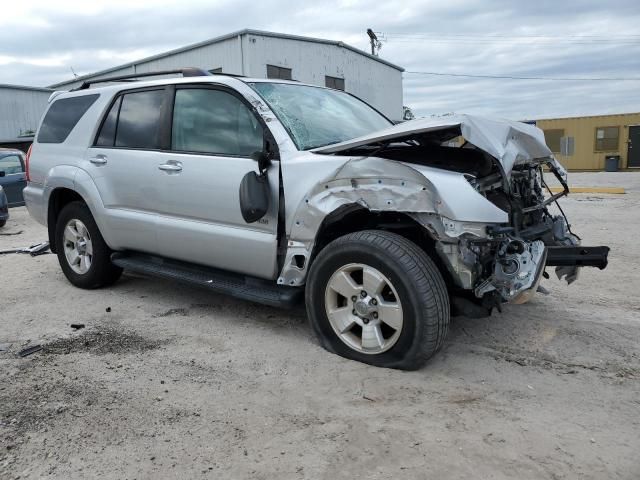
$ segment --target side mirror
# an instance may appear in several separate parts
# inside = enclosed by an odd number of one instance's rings
[[[252,223],[262,218],[267,212],[269,208],[270,198],[270,191],[268,179],[266,173],[257,174],[254,170],[246,174],[241,182],[239,191],[240,207],[243,218],[247,223]]]
[[[264,151],[255,151],[250,157],[258,163],[258,168],[260,173],[263,174],[271,164],[271,161],[268,153]]]

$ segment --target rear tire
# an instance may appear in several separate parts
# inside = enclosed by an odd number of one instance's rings
[[[109,258],[112,252],[106,244],[87,205],[82,202],[76,201],[66,205],[59,214],[56,224],[56,248],[60,265],[66,277],[74,286],[85,289],[94,289],[110,285],[116,282],[122,273],[122,269],[112,264]]]
[[[0,228],[4,227],[6,224],[6,220],[0,220]]]
[[[306,303],[308,316],[322,346],[332,352],[347,358],[377,366],[410,370],[418,369],[441,348],[447,333],[450,315],[448,295],[445,283],[437,267],[425,252],[412,242],[396,234],[384,231],[368,230],[345,235],[332,242],[321,251],[311,266],[306,288]]]

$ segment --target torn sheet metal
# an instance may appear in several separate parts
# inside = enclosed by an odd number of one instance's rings
[[[356,147],[390,141],[401,141],[416,135],[449,130],[449,138],[452,139],[460,135],[471,144],[488,153],[499,161],[504,171],[508,175],[516,164],[522,163],[534,159],[548,158],[553,159],[552,153],[546,145],[542,130],[533,125],[507,120],[498,120],[469,115],[455,115],[441,118],[418,119],[395,125],[386,129],[351,140],[312,150],[317,153],[337,153],[347,151]],[[558,164],[556,165],[564,172],[563,168]]]
[[[476,191],[469,183],[462,174],[429,167],[373,157],[346,158],[345,162],[330,175],[310,189],[297,206],[295,213],[287,223],[291,239],[302,241],[313,239],[322,220],[340,206],[351,203],[357,203],[371,211],[389,211],[419,213],[435,213],[459,222],[488,223],[508,223],[508,215]]]

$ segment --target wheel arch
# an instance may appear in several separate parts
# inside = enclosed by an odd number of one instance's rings
[[[47,214],[47,225],[50,248],[53,253],[57,253],[57,248],[55,235],[57,220],[62,209],[68,204],[75,201],[80,201],[87,204],[84,198],[79,193],[72,189],[65,187],[57,187],[52,190],[49,196]]]
[[[358,205],[347,205],[329,214],[321,225],[313,249],[309,258],[309,267],[321,251],[334,240],[350,233],[367,230],[378,230],[395,233],[410,241],[426,253],[436,265],[444,278],[447,285],[451,285],[453,281],[450,277],[450,273],[444,264],[436,249],[437,240],[433,234],[408,213],[387,211],[381,212],[368,210]]]
[[[367,208],[359,202],[343,204],[324,217],[317,229],[313,241],[306,245],[302,242],[289,241],[286,259],[278,283],[289,285],[301,285],[305,283],[308,272],[318,254],[334,240],[348,234],[366,230],[379,230],[395,233],[410,241],[426,253],[436,264],[449,286],[450,282],[449,273],[436,250],[436,239],[432,233],[414,218],[409,212],[372,210]]]
[[[434,252],[435,240],[424,227],[408,214],[403,212],[379,211],[372,211],[354,203],[339,208],[326,217],[320,225],[311,254],[310,262],[332,241],[344,235],[359,231],[376,229],[395,233],[404,237],[421,247],[425,251]]]

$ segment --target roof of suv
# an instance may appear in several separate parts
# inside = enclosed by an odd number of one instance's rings
[[[67,91],[59,91],[52,99],[56,97],[62,92],[66,96],[69,94],[78,94],[82,95],[94,92],[108,92],[142,88],[150,86],[161,86],[170,84],[215,83],[228,85],[232,85],[236,82],[249,83],[282,83],[296,85],[309,86],[318,88],[329,89],[328,87],[303,83],[293,80],[272,79],[239,77],[235,76],[220,74],[211,74],[213,75],[186,77],[181,77],[165,78],[150,80],[144,80],[128,82],[121,82],[82,89],[74,89]]]

